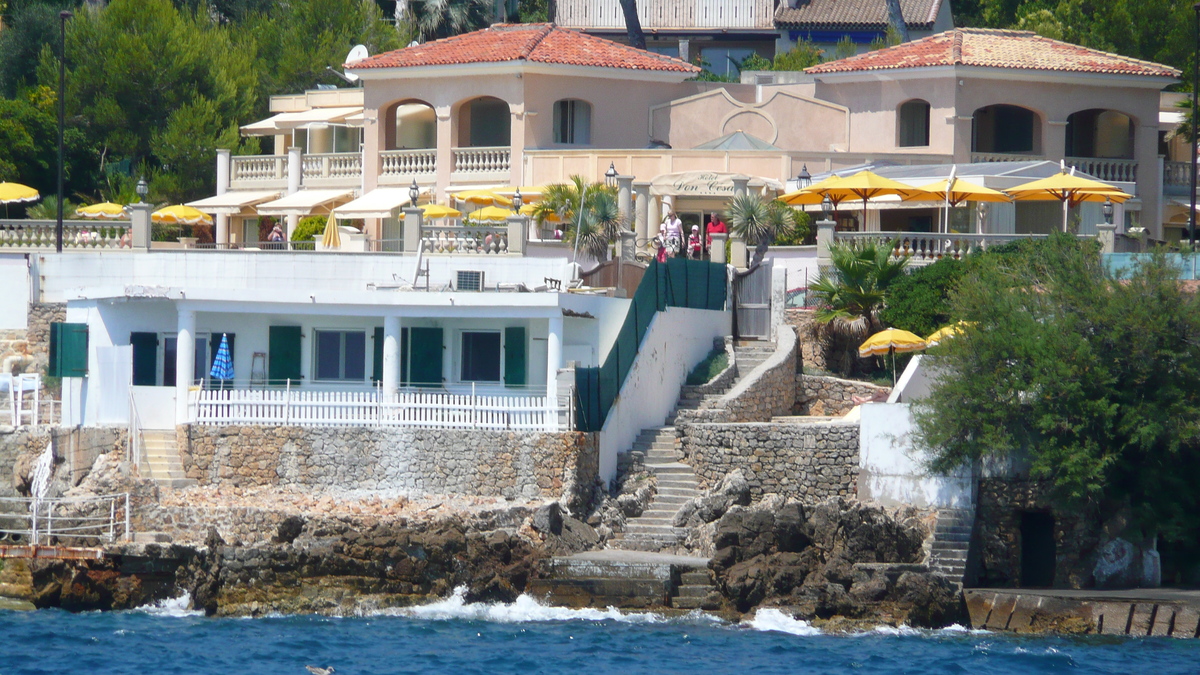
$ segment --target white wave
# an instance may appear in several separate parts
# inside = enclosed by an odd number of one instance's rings
[[[182,617],[204,616],[203,610],[195,609],[189,609],[191,602],[190,594],[185,591],[181,596],[157,601],[151,604],[136,608],[137,611],[156,616],[181,618]]]
[[[903,624],[899,626],[879,625],[873,628],[872,633],[877,634],[891,636],[915,636],[924,634],[919,630]]]
[[[983,629],[973,629],[957,624],[951,624],[934,632],[952,634],[956,633],[961,634],[977,635],[990,634],[991,631]]]
[[[513,603],[468,603],[465,599],[466,587],[457,587],[450,597],[427,605],[381,611],[380,614],[409,617],[428,620],[476,620],[503,623],[572,621],[612,621],[639,624],[664,623],[667,618],[653,613],[624,613],[613,607],[602,610],[590,608],[576,609],[549,606],[542,604],[531,596],[522,594]]]
[[[803,620],[795,619],[778,609],[770,608],[764,608],[757,611],[752,619],[743,622],[744,625],[755,630],[786,633],[796,635],[807,636],[820,635],[821,631]]]

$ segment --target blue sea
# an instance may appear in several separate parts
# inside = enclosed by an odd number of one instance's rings
[[[549,608],[524,597],[509,605],[467,604],[458,595],[428,606],[357,617],[284,616],[248,619],[208,618],[186,610],[186,599],[134,611],[75,614],[54,610],[30,612],[0,611],[0,675],[64,673],[192,674],[308,674],[305,666],[334,667],[337,674],[432,673],[516,675],[547,673],[646,675],[729,673],[748,675],[823,673],[933,674],[938,673],[1104,673],[1169,675],[1200,672],[1200,641],[1165,638],[1027,637],[954,628],[933,631],[883,628],[852,635],[829,635],[774,611],[760,612],[752,622],[730,623],[699,614],[676,618],[608,611]]]

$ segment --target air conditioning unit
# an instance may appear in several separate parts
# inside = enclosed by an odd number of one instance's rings
[[[484,291],[484,272],[480,270],[458,270],[456,273],[456,282],[455,287],[457,291]]]

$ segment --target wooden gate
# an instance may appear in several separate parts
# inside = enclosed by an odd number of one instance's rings
[[[771,289],[772,267],[770,261],[765,261],[742,276],[736,277],[734,281],[736,334],[738,338],[770,340],[771,334]]]

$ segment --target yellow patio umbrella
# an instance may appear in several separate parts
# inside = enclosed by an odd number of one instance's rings
[[[340,249],[341,242],[340,239],[340,233],[336,218],[329,217],[327,220],[322,239],[322,247],[325,249]]]
[[[420,207],[424,213],[424,217],[430,219],[451,218],[460,217],[463,212],[446,206],[435,204],[425,204]]]
[[[491,191],[509,198],[512,198],[519,189],[522,197],[522,202],[525,204],[535,203],[541,201],[543,194],[546,189],[546,185],[524,185],[520,186],[510,186],[493,190]]]
[[[1012,198],[1002,192],[960,179],[952,175],[948,178],[918,187],[922,192],[905,198],[905,201],[933,201],[942,202],[946,208],[946,213],[944,219],[946,223],[946,231],[949,232],[949,208],[954,208],[965,202],[1010,202]]]
[[[18,183],[0,182],[0,203],[4,204],[30,202],[38,200],[40,197],[39,192],[35,189]]]
[[[862,225],[865,229],[866,219],[867,201],[876,197],[889,196],[899,196],[903,198],[908,198],[920,194],[921,190],[900,182],[885,178],[868,170],[864,170],[853,175],[842,178],[826,187],[819,188],[815,190],[832,199],[836,196],[840,196],[844,199],[861,199],[863,203],[863,221]]]
[[[893,385],[895,386],[896,379],[895,364],[895,354],[912,352],[925,349],[927,345],[923,339],[911,332],[893,328],[889,328],[873,335],[860,345],[858,352],[860,357],[877,356],[887,354],[891,354],[893,369]]]
[[[110,220],[127,219],[129,218],[124,206],[119,204],[108,202],[104,202],[89,206],[77,208],[75,212],[76,216],[88,219],[106,219]]]
[[[779,196],[779,199],[790,206],[813,205],[821,204],[824,199],[823,190],[833,186],[842,177],[832,175],[812,185]],[[841,195],[835,199],[831,194],[830,198],[835,207],[846,198]]]
[[[512,210],[502,208],[494,206],[488,206],[475,211],[470,214],[470,219],[474,221],[487,220],[498,221],[503,220],[511,216],[516,215]]]
[[[1050,177],[1033,181],[1005,190],[1016,201],[1045,201],[1056,200],[1063,203],[1063,232],[1067,230],[1068,209],[1083,202],[1098,202],[1111,201],[1120,204],[1133,197],[1114,186],[1098,181],[1070,174],[1066,172],[1061,172]]]
[[[522,215],[532,218],[536,216],[537,204],[525,204],[520,208],[519,213]],[[544,216],[544,222],[557,223],[562,222],[557,213],[551,210],[546,212]]]
[[[209,225],[213,223],[211,216],[192,207],[180,204],[166,207],[152,213],[151,218],[153,222],[169,224],[182,224],[195,225],[200,224]]]
[[[464,190],[451,195],[456,202],[465,203],[477,204],[510,206],[513,202],[508,198],[491,190]]]
[[[967,326],[973,324],[963,321],[943,327],[931,334],[925,339],[926,345],[929,347],[935,346],[943,340],[962,334]]]

